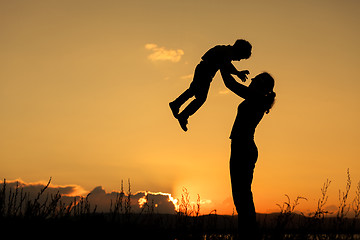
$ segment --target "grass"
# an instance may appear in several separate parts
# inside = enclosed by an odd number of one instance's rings
[[[8,188],[6,180],[3,181],[0,191],[0,225],[3,235],[9,231],[13,231],[26,236],[45,236],[45,231],[67,236],[77,234],[82,237],[86,236],[91,237],[95,234],[103,236],[110,236],[119,235],[119,239],[140,239],[152,237],[159,239],[234,239],[237,231],[237,215],[230,216],[218,215],[215,210],[206,215],[201,215],[200,195],[195,203],[191,203],[189,192],[184,188],[179,204],[179,208],[176,214],[161,214],[155,213],[154,202],[149,203],[147,198],[140,212],[134,213],[131,207],[131,185],[129,180],[127,192],[124,191],[123,182],[115,200],[111,202],[108,213],[98,212],[96,206],[92,206],[88,200],[89,196],[83,197],[76,197],[69,203],[63,203],[61,193],[48,194],[47,191],[52,179],[50,178],[47,184],[34,197],[27,193],[18,184],[13,188]],[[330,217],[330,212],[326,211],[326,205],[328,197],[328,190],[332,182],[327,179],[321,189],[321,195],[317,203],[317,208],[311,213],[307,215],[296,212],[297,208],[302,201],[306,201],[305,197],[298,197],[292,201],[288,195],[282,204],[278,204],[280,211],[274,214],[258,214],[257,217],[262,239],[309,239],[313,240],[348,239],[360,239],[360,182],[358,183],[353,201],[348,198],[352,183],[348,169],[346,186],[344,191],[339,191],[339,204],[335,217]],[[351,218],[347,217],[351,209],[355,215]]]

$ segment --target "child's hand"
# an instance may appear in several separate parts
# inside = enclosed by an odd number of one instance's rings
[[[247,70],[242,70],[244,71],[239,71],[236,75],[243,81],[241,82],[245,82],[248,78],[247,76],[250,72]]]

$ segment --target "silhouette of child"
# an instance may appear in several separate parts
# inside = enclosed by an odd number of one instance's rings
[[[247,40],[239,39],[232,45],[218,45],[208,50],[202,57],[202,61],[196,66],[193,79],[188,89],[184,91],[181,95],[172,102],[168,103],[174,116],[179,122],[181,128],[185,131],[187,131],[188,118],[192,115],[203,105],[206,100],[211,82],[219,68],[226,68],[230,73],[238,76],[242,81],[246,81],[249,70],[239,71],[230,62],[234,60],[239,61],[242,59],[248,59],[251,55],[252,46]],[[188,106],[179,114],[179,110],[182,105],[193,96],[196,98],[190,102]]]

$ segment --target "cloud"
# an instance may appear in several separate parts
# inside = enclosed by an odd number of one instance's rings
[[[102,186],[95,187],[92,191],[86,191],[81,186],[75,185],[56,185],[50,184],[38,200],[41,203],[45,202],[49,196],[53,196],[58,193],[61,194],[61,202],[68,205],[76,200],[78,202],[81,197],[87,196],[87,199],[90,204],[90,210],[92,211],[96,206],[96,212],[109,212],[111,207],[118,201],[121,194],[119,191],[106,192]],[[175,214],[178,207],[177,204],[177,200],[172,197],[170,193],[164,193],[158,192],[156,193],[144,191],[140,191],[130,196],[130,202],[131,212],[136,213],[143,211],[152,210],[157,213]],[[9,196],[17,191],[19,195],[22,194],[26,194],[28,200],[34,200],[45,186],[48,184],[46,182],[27,183],[18,178],[17,180],[7,181],[5,186],[6,196]],[[125,202],[128,198],[128,194],[122,194],[122,205],[125,206]],[[0,182],[0,192],[3,190],[4,182]]]
[[[171,194],[167,193],[157,192],[138,192],[139,194],[143,194],[143,197],[138,200],[139,205],[142,209],[147,203],[147,205],[155,209],[153,210],[159,213],[175,213],[178,209],[178,200],[172,197]]]
[[[6,190],[9,191],[13,191],[17,188],[23,190],[23,192],[29,194],[29,197],[37,196],[40,191],[47,185],[47,182],[40,181],[38,182],[33,182],[27,183],[20,179],[10,181],[6,181]],[[87,193],[87,191],[80,186],[78,185],[58,185],[50,184],[46,190],[46,193],[50,194],[54,194],[59,193],[63,196],[66,196],[71,197],[76,196],[83,195]],[[1,189],[3,188],[4,184],[3,180],[0,184]]]
[[[10,181],[5,181],[5,187],[4,185],[4,181],[0,181],[0,192],[5,191],[5,202],[4,206],[11,206],[10,202],[12,202],[13,206],[22,206],[21,209],[25,206],[23,201],[34,201],[36,198],[38,203],[43,204],[51,202],[52,201],[48,199],[52,199],[60,194],[61,198],[60,199],[62,204],[69,205],[75,201],[73,200],[79,201],[81,197],[89,193],[80,186],[76,185],[58,185],[50,184],[48,187],[48,182],[38,181],[40,182],[33,182],[27,183],[20,179]]]
[[[230,93],[231,92],[227,89],[222,89],[224,90],[220,90],[219,93],[220,94],[222,95],[226,95]]]
[[[180,77],[180,79],[188,80],[193,78],[194,75],[192,74],[188,74],[190,75],[185,75]]]
[[[61,194],[61,202],[66,205],[74,204],[74,199],[78,203],[81,198],[87,197],[87,200],[90,204],[90,211],[92,211],[96,208],[96,212],[110,212],[110,208],[114,209],[114,205],[121,200],[123,211],[125,211],[126,200],[130,199],[129,205],[132,213],[138,213],[144,211],[153,211],[154,213],[167,214],[175,214],[179,209],[180,202],[169,193],[159,192],[141,191],[131,194],[129,198],[127,194],[116,191],[107,192],[102,186],[98,186],[90,191],[87,191],[78,185],[60,185],[50,184],[48,186],[39,199],[39,203],[45,203],[49,197]],[[20,179],[7,181],[5,186],[6,192],[6,197],[17,192],[19,193],[18,200],[21,192],[26,195],[26,199],[33,200],[37,198],[39,193],[47,186],[48,182],[43,181],[27,183]],[[200,199],[201,209],[204,207],[205,211],[210,211],[208,208],[213,206],[213,201],[206,199]],[[0,193],[4,188],[4,182],[0,181]],[[192,206],[196,206],[197,202],[189,202]]]
[[[152,51],[152,53],[147,57],[152,61],[164,61],[179,62],[181,59],[182,55],[184,55],[184,51],[181,49],[175,49],[177,50],[171,49],[167,49],[164,47],[159,47],[158,45],[149,43],[150,44],[146,44],[145,47],[146,49]]]
[[[155,213],[172,214],[176,213],[177,205],[177,200],[172,197],[170,193],[157,193],[142,191],[138,192],[130,196],[130,202],[131,212],[137,213],[146,210],[153,210]],[[97,211],[102,212],[107,212],[110,210],[110,206],[115,204],[116,201],[118,201],[121,196],[123,208],[125,206],[125,202],[128,198],[128,194],[119,195],[122,193],[115,191],[107,193],[100,185],[92,190],[89,194],[88,200],[92,206],[97,206]]]

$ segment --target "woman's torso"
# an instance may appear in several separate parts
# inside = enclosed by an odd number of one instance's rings
[[[231,133],[230,138],[233,140],[240,140],[245,141],[249,140],[253,141],[254,137],[255,130],[257,126],[263,117],[264,115],[264,108],[262,103],[260,99],[245,99],[240,105],[239,103],[237,114]]]

